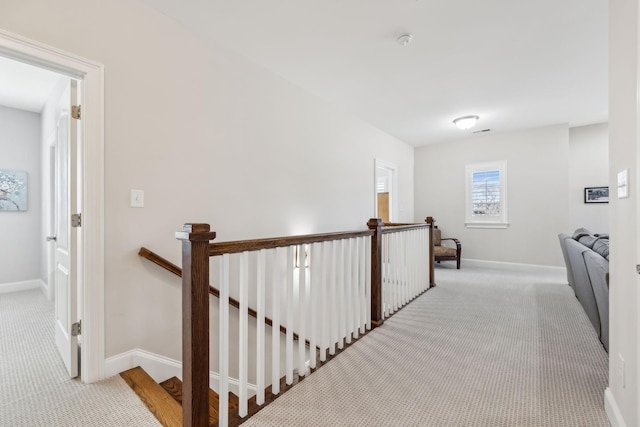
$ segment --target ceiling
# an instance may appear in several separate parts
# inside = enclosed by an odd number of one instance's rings
[[[340,106],[382,130],[414,146],[470,137],[473,130],[490,128],[494,133],[564,123],[574,126],[608,121],[607,80],[607,0],[326,0],[320,1],[298,0],[181,0],[143,0],[148,4],[218,45],[235,51],[324,99]],[[481,119],[472,131],[459,131],[451,122],[455,117],[478,114]],[[412,42],[404,47],[396,39],[405,32],[413,35]]]
[[[50,95],[61,76],[59,74],[0,56],[0,104],[9,107],[33,112],[40,113]]]
[[[305,0],[231,0],[144,0],[149,4],[217,45],[233,50],[394,136],[415,146],[472,137],[472,132],[488,128],[495,133],[565,123],[575,126],[608,121],[607,75],[607,0],[518,0],[325,0],[320,2]],[[58,78],[58,74],[0,57],[0,104],[39,113]],[[481,116],[477,126],[469,131],[458,130],[452,123],[453,118],[471,114]],[[405,33],[413,34],[412,42],[404,47],[396,39]]]

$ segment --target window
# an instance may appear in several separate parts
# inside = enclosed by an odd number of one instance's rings
[[[470,228],[506,228],[508,224],[507,220],[506,161],[467,165],[466,170],[466,220],[465,225]]]

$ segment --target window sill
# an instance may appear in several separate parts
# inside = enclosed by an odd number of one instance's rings
[[[508,228],[509,223],[503,222],[465,222],[465,227],[470,228],[479,228],[500,229],[504,229]]]

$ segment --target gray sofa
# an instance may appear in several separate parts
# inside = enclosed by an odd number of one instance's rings
[[[585,229],[579,229],[571,236],[562,233],[558,235],[567,270],[567,279],[577,298],[583,307],[597,334],[604,347],[608,352],[609,324],[609,308],[608,283],[606,278],[609,268],[609,235],[593,234]]]

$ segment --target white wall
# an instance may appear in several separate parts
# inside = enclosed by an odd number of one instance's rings
[[[105,230],[106,356],[111,356],[138,347],[173,358],[180,359],[180,289],[179,280],[137,256],[138,248],[143,245],[178,263],[180,246],[173,236],[183,222],[208,222],[218,234],[218,241],[301,233],[361,229],[374,211],[374,157],[398,165],[400,221],[413,220],[413,148],[309,94],[277,76],[219,48],[212,47],[161,14],[136,1],[117,0],[106,2],[91,0],[70,3],[59,0],[5,0],[0,5],[0,27],[13,32],[105,64],[106,79],[105,138]],[[146,208],[129,208],[129,189],[144,189]]]
[[[40,173],[40,115],[36,113],[0,106],[0,169],[22,170],[27,172],[28,198],[28,210],[23,212],[0,212],[0,280],[0,284],[28,281],[39,279],[40,257],[40,227],[41,209],[40,196],[41,192]]]
[[[415,158],[416,219],[432,215],[445,237],[458,237],[462,243],[462,258],[555,266],[564,266],[557,234],[568,230],[568,175],[569,131],[567,126],[553,126],[512,133],[481,134],[454,142],[430,145],[416,149]],[[496,161],[507,160],[508,229],[470,229],[465,227],[465,164]]]
[[[614,186],[617,182],[617,173],[624,169],[629,169],[630,197],[625,199],[610,197],[610,232],[611,236],[610,257],[610,306],[609,393],[607,404],[617,410],[626,426],[630,427],[640,425],[639,365],[640,361],[640,312],[639,277],[635,269],[638,262],[638,199],[640,183],[637,171],[639,166],[638,131],[640,123],[638,117],[638,63],[640,48],[638,41],[638,0],[610,0],[609,5],[609,98],[610,102],[609,139],[610,143],[609,154],[610,165],[609,182]],[[625,362],[623,380],[620,376],[620,355]],[[608,412],[615,415],[616,410]]]
[[[607,233],[609,229],[609,204],[603,203],[584,204],[584,188],[589,187],[609,186],[608,141],[608,124],[604,123],[588,126],[574,127],[569,130],[569,227],[566,233],[571,234],[571,232],[580,227],[584,227],[596,233]]]

